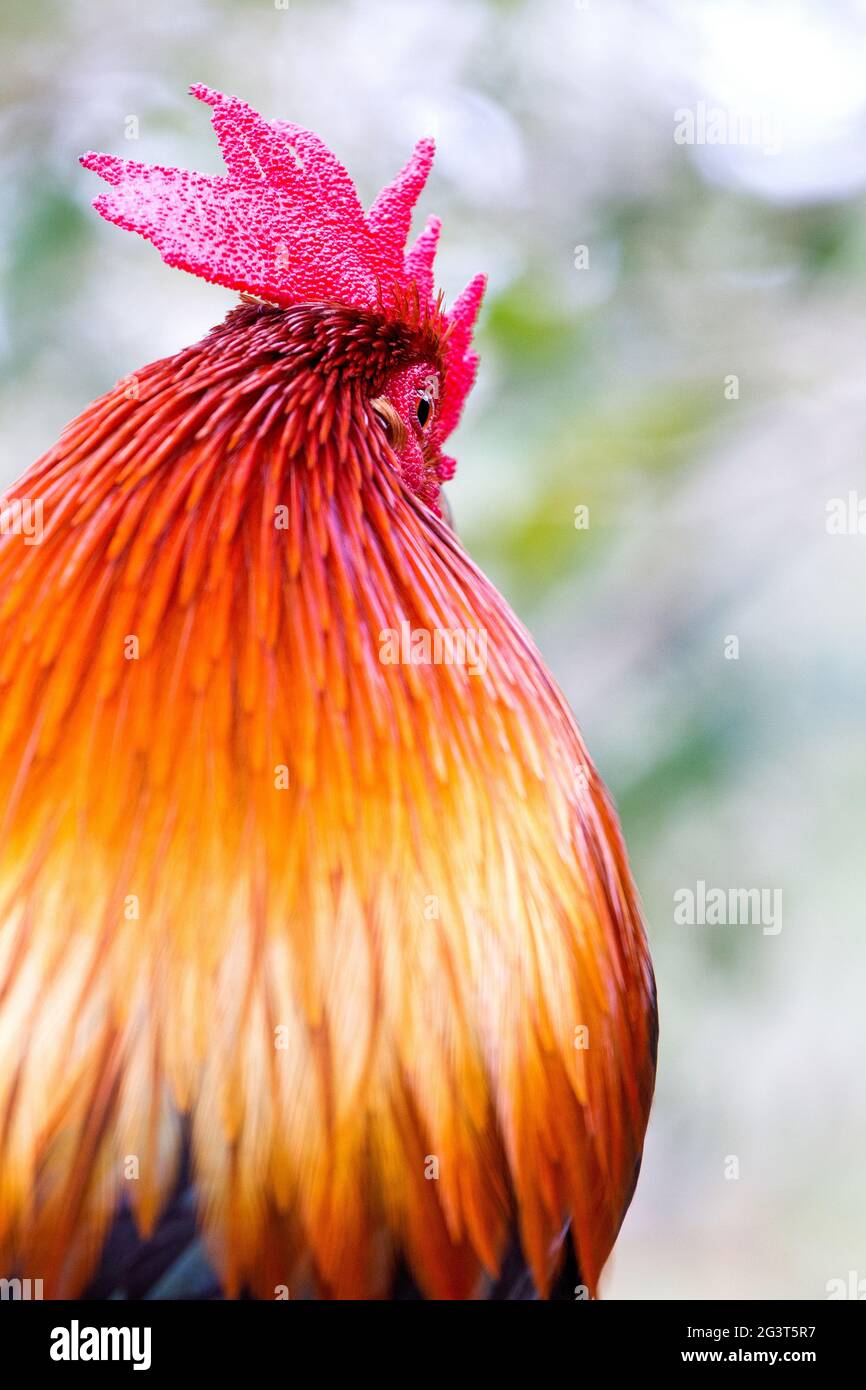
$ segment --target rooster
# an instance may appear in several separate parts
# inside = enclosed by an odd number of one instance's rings
[[[43,1279],[46,1297],[194,1293],[181,1272],[198,1249],[220,1296],[356,1298],[593,1297],[636,1181],[654,1081],[657,1009],[644,929],[615,814],[560,691],[507,603],[467,557],[449,521],[442,488],[456,466],[444,449],[477,371],[471,336],[485,281],[476,277],[449,310],[434,289],[435,217],[405,251],[411,217],[434,156],[427,139],[365,214],[346,170],[311,131],[262,118],[243,102],[198,85],[191,92],[209,106],[228,174],[214,177],[90,153],[81,162],[109,185],[93,204],[105,219],[151,240],[166,262],[240,293],[240,304],[198,344],[138,371],[86,409],[3,499],[0,592],[0,1271]],[[22,535],[22,508],[39,513],[41,535]]]

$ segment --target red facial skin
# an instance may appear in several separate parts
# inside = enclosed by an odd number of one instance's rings
[[[440,450],[441,433],[437,411],[440,389],[440,376],[436,365],[429,360],[396,369],[387,376],[381,396],[393,406],[402,421],[405,431],[405,440],[392,440],[392,446],[399,462],[402,477],[407,486],[439,515],[440,486],[442,479],[440,468],[442,458]]]

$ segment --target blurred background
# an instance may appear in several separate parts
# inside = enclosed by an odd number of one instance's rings
[[[184,93],[200,80],[316,130],[350,169],[368,203],[426,132],[437,136],[439,155],[418,213],[444,217],[438,279],[451,298],[479,268],[491,277],[480,329],[481,377],[453,447],[461,462],[449,496],[463,539],[530,627],[577,713],[590,748],[619,805],[648,919],[662,1010],[659,1082],[641,1180],[602,1288],[608,1297],[826,1297],[828,1281],[866,1278],[864,1047],[866,1008],[866,726],[866,516],[859,535],[856,503],[866,495],[866,3],[682,0],[151,0],[144,5],[4,0],[0,25],[6,68],[0,128],[0,442],[0,489],[34,460],[87,401],[139,366],[196,340],[233,305],[236,296],[164,267],[155,249],[101,221],[88,207],[98,184],[76,161],[87,148],[214,173],[221,168],[206,109]],[[677,925],[673,894],[698,885],[782,890],[782,927]]]

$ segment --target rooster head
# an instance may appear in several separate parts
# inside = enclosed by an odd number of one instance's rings
[[[311,303],[332,304],[357,314],[358,341],[363,337],[367,362],[370,334],[388,341],[389,363],[379,380],[368,380],[370,406],[387,436],[393,460],[407,486],[438,513],[441,483],[453,476],[456,463],[441,450],[457,423],[477,370],[477,356],[470,343],[485,284],[485,276],[475,277],[448,311],[434,289],[433,263],[442,224],[433,216],[408,251],[406,247],[412,213],[433,163],[434,141],[422,138],[405,166],[365,213],[348,172],[315,134],[290,122],[265,120],[245,102],[196,83],[190,92],[209,105],[228,174],[215,176],[145,164],[102,153],[86,153],[80,162],[112,185],[93,202],[104,218],[153,242],[167,263],[234,290],[267,312]]]

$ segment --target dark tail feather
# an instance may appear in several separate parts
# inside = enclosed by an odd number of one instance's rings
[[[82,1297],[93,1300],[211,1300],[224,1298],[216,1271],[210,1263],[197,1226],[189,1148],[185,1145],[175,1191],[152,1236],[142,1240],[128,1205],[119,1211],[102,1252],[99,1266]],[[480,1291],[481,1298],[493,1301],[531,1301],[539,1296],[516,1233],[510,1238],[497,1279],[487,1279]],[[548,1297],[553,1301],[573,1301],[581,1296],[582,1282],[571,1240],[563,1231],[564,1261]],[[391,1301],[412,1301],[424,1298],[407,1265],[401,1261],[396,1267],[389,1294]]]
[[[194,1189],[191,1180],[189,1152],[185,1145],[178,1181],[171,1199],[151,1237],[142,1240],[128,1205],[119,1211],[102,1252],[99,1266],[83,1295],[86,1300],[123,1299],[207,1300],[223,1298],[218,1278],[208,1259],[196,1224]]]

